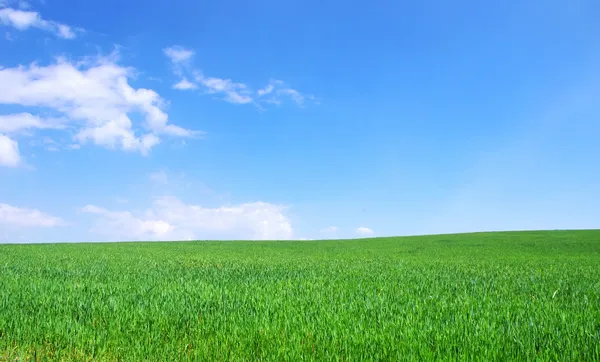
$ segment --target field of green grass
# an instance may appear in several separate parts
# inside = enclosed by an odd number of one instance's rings
[[[275,361],[326,360],[560,360],[569,361],[600,360],[600,230],[490,233],[333,241],[125,243],[21,245],[0,245],[0,360],[141,360],[164,361],[187,360],[271,360]]]

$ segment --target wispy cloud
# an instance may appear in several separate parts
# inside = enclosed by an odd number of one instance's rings
[[[72,39],[76,38],[76,31],[70,26],[57,22],[43,19],[39,13],[34,11],[22,10],[10,8],[2,8],[0,11],[0,23],[7,26],[10,26],[20,31],[26,30],[30,28],[36,28],[53,33],[59,37],[65,39]]]
[[[303,106],[307,100],[310,100],[319,105],[319,103],[315,96],[308,94],[304,94],[286,85],[286,83],[281,80],[272,80],[265,87],[257,91],[258,100],[263,102],[275,104],[279,105],[287,99],[291,100],[299,106]]]
[[[191,65],[191,61],[194,55],[194,51],[180,46],[174,46],[163,49],[163,53],[170,59],[174,74],[180,79],[173,86],[174,89],[185,90],[199,90],[205,94],[222,95],[221,99],[227,102],[235,104],[271,104],[280,105],[286,100],[290,100],[298,106],[303,106],[308,99],[317,104],[319,103],[314,95],[304,94],[299,91],[288,86],[282,80],[271,80],[266,86],[255,91],[251,87],[244,83],[233,80],[229,78],[223,78],[205,75],[202,71],[196,69]]]
[[[211,77],[207,77],[200,73],[195,74],[195,80],[200,83],[208,94],[222,94],[224,95],[223,99],[228,102],[238,104],[243,104],[252,103],[254,100],[251,95],[252,93],[248,86],[242,83],[233,82],[231,79],[226,79]]]

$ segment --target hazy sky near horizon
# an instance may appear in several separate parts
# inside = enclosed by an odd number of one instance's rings
[[[160,1],[0,0],[0,242],[214,239],[319,239],[499,230],[600,228],[600,2],[594,0],[405,2],[391,1],[181,1],[176,4]]]

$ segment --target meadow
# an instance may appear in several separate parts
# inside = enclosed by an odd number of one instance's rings
[[[275,361],[332,360],[346,361],[381,360],[507,360],[600,361],[600,230],[484,233],[349,240],[320,241],[117,243],[21,245],[0,245],[0,360],[133,360],[168,361],[182,360]]]

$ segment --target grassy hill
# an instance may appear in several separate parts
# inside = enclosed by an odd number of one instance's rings
[[[442,359],[517,360],[600,360],[600,230],[483,233],[351,240],[249,242],[237,241],[203,242],[0,245],[0,359],[126,360],[326,360],[423,360]]]

